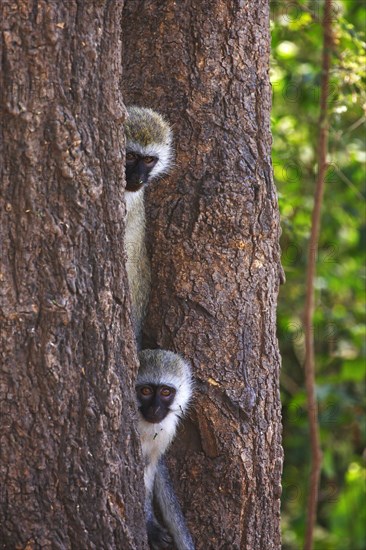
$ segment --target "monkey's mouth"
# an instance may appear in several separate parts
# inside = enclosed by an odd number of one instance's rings
[[[132,192],[136,192],[140,190],[145,184],[145,182],[140,180],[140,181],[135,182],[131,182],[131,181],[126,183],[126,191]]]
[[[143,415],[145,419],[148,423],[155,424],[159,424],[165,418],[167,414],[166,412],[161,412],[163,413],[159,413],[151,414],[147,413]]]

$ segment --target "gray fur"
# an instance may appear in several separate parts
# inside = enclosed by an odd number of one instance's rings
[[[178,550],[194,550],[194,544],[185,522],[180,506],[171,483],[169,473],[164,461],[161,459],[159,462],[155,477],[154,491],[154,495],[161,511],[164,522],[173,538],[176,546]]]
[[[150,290],[151,273],[150,272],[150,263],[148,257],[145,240],[145,211],[143,199],[143,188],[139,191],[134,193],[126,192],[126,200],[127,208],[125,240],[127,259],[126,266],[130,292],[135,336],[138,343],[140,346],[142,324],[147,308]]]

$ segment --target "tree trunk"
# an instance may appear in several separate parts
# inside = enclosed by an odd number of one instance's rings
[[[2,126],[0,146],[1,156],[0,238],[1,246],[1,373],[0,549],[145,549],[142,476],[139,472],[139,445],[134,425],[133,384],[137,364],[129,314],[123,246],[124,222],[123,189],[124,171],[123,122],[125,114],[119,90],[122,0],[17,1],[2,0],[0,22],[2,27],[1,46],[0,105]]]
[[[280,549],[279,521],[282,461],[279,380],[280,360],[276,336],[276,303],[281,270],[279,258],[279,216],[271,169],[269,54],[269,1],[243,2],[238,1],[164,2],[129,0],[124,11],[124,78],[127,102],[157,108],[173,123],[177,153],[176,169],[172,177],[153,186],[147,197],[153,282],[149,314],[145,328],[150,344],[180,352],[193,363],[197,384],[194,412],[171,451],[170,464],[177,490],[198,549]]]

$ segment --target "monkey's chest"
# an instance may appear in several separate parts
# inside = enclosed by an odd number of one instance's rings
[[[158,424],[152,424],[147,427],[145,426],[140,432],[143,456],[147,464],[152,461],[153,462],[157,461],[164,452],[169,444],[171,439],[165,430]]]

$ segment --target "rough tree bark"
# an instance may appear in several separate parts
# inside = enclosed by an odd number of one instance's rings
[[[15,1],[1,0],[1,41],[0,110],[1,114],[1,162],[0,233],[1,249],[0,438],[0,548],[7,549],[134,549],[145,548],[142,480],[138,473],[139,458],[138,441],[133,423],[133,380],[137,364],[129,316],[123,248],[124,216],[123,187],[124,169],[123,122],[125,113],[119,90],[122,0]]]
[[[150,343],[180,352],[192,361],[197,381],[197,394],[194,412],[171,452],[170,463],[179,495],[198,549],[280,549],[279,521],[282,461],[279,380],[280,360],[276,336],[276,303],[281,270],[279,258],[279,216],[270,160],[271,138],[269,126],[271,99],[268,71],[270,42],[268,0],[250,2],[213,0],[178,2],[173,1],[129,0],[124,9],[123,63],[126,101],[159,109],[173,123],[177,150],[177,167],[172,177],[153,186],[148,196],[153,278],[150,308],[146,329]]]

